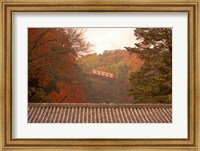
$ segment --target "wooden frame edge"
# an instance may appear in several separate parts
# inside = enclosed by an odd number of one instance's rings
[[[3,123],[3,106],[2,108],[3,102],[3,97],[4,99],[3,92],[3,78],[4,80],[3,75],[3,70],[4,72],[3,65],[3,56],[4,58],[3,51],[3,15],[1,12],[0,17],[0,21],[1,19],[0,24],[0,76],[1,74],[0,78],[1,76],[0,81],[0,87],[1,85],[0,90],[0,123]],[[3,124],[0,124],[0,134],[2,134],[0,138],[0,147],[3,148],[4,141],[3,130],[4,129]],[[0,3],[0,10],[4,9],[3,8],[1,0]]]
[[[12,38],[8,36],[6,36],[6,40],[3,36],[1,40],[2,44],[2,49],[0,58],[1,62],[0,67],[2,67],[2,71],[0,70],[2,74],[1,83],[3,86],[6,85],[7,87],[6,91],[3,89],[6,87],[3,87],[1,91],[0,96],[2,96],[2,102],[4,106],[2,108],[2,117],[5,115],[7,117],[6,119],[2,118],[6,124],[5,126],[4,124],[2,129],[0,128],[3,134],[4,134],[1,142],[3,142],[3,148],[7,149],[22,148],[33,148],[37,149],[39,147],[43,148],[48,147],[48,143],[51,142],[51,141],[55,143],[55,141],[49,140],[48,139],[49,142],[47,142],[41,139],[42,140],[36,140],[38,141],[28,139],[26,140],[21,139],[19,140],[15,140],[11,138],[11,130],[12,126],[11,121],[9,118],[10,114],[11,116],[11,111],[10,104],[5,102],[3,102],[5,98],[4,94],[6,93],[7,98],[6,99],[8,102],[9,98],[10,90],[8,90],[9,84],[11,77],[6,77],[6,75],[10,75],[10,68],[11,67],[7,66],[8,68],[4,74],[5,66],[6,65],[7,65],[10,60],[9,56],[5,54],[3,50],[5,49],[5,47],[11,50],[10,45],[9,43],[4,44],[4,42],[8,42]],[[181,143],[178,145],[172,146],[174,145],[166,147],[170,144],[168,144],[157,146],[153,145],[141,147],[141,144],[139,146],[137,145],[130,145],[130,146],[125,143],[124,145],[128,148],[130,147],[143,149],[147,148],[151,148],[158,149],[162,147],[166,149],[166,148],[177,149],[198,149],[197,147],[200,145],[198,141],[199,133],[200,135],[199,128],[199,122],[197,119],[199,116],[197,109],[199,109],[199,93],[198,90],[199,86],[198,82],[199,78],[199,74],[198,73],[199,69],[198,64],[199,66],[199,57],[198,52],[199,54],[199,48],[197,44],[199,41],[199,37],[200,33],[197,28],[198,25],[199,27],[199,23],[200,22],[196,23],[193,21],[197,21],[197,11],[199,11],[197,8],[197,3],[192,3],[193,9],[191,10],[195,11],[191,14],[194,14],[193,19],[194,20],[189,22],[193,22],[193,32],[190,32],[190,37],[193,37],[192,41],[193,40],[197,40],[194,43],[190,41],[194,50],[194,57],[196,58],[190,58],[195,60],[194,61],[192,65],[194,65],[194,75],[193,74],[190,76],[194,76],[193,82],[194,90],[191,92],[194,92],[194,96],[192,96],[192,99],[197,99],[198,101],[195,103],[194,101],[192,105],[190,105],[190,110],[193,110],[193,114],[192,112],[193,117],[190,122],[191,126],[194,127],[194,132],[191,128],[189,133],[193,135],[192,140],[186,141],[189,144],[184,147]],[[5,18],[2,17],[2,19],[8,18],[9,19],[3,21],[1,26],[2,26],[1,30],[4,31],[4,35],[5,35],[5,31],[8,31],[9,36],[11,31],[5,30],[8,28],[4,25],[11,24],[9,21],[10,19],[8,14],[7,18],[6,15],[7,14],[12,12],[12,10],[6,8],[5,6],[11,6],[11,5],[15,4],[17,5],[19,3],[10,3],[4,2],[5,5],[0,7],[2,7],[3,8],[4,14],[3,14]],[[98,145],[99,144],[97,141],[96,145],[92,146],[90,146],[91,149],[96,147],[93,147],[98,146],[103,148],[106,147],[114,147],[116,146],[111,143],[107,144],[106,146]],[[74,144],[72,139],[71,143],[69,140],[69,147],[75,148],[78,146]],[[66,147],[66,143],[64,142],[63,141],[63,146],[59,143],[57,144],[62,146],[57,148],[63,149],[61,148]],[[39,146],[30,145],[31,142],[35,142]],[[84,143],[82,145],[83,148],[87,146],[89,147],[88,145],[84,146],[85,142],[83,141]],[[6,83],[5,85],[4,79],[8,79],[6,81],[7,85]],[[42,146],[40,141],[44,141]],[[6,60],[4,59],[5,55],[6,55],[7,59]],[[51,150],[55,147],[50,146]],[[29,145],[25,143],[25,141],[29,143]],[[56,140],[60,142],[63,140]],[[198,32],[198,35],[194,33]],[[145,143],[142,141],[139,143]],[[123,145],[120,146],[123,148]],[[151,143],[154,142],[153,140]],[[3,5],[3,3],[0,4]]]

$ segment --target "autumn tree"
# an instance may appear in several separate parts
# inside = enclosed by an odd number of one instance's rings
[[[79,83],[81,76],[81,72],[78,68],[76,64],[76,59],[80,53],[85,53],[88,49],[90,44],[84,40],[83,33],[85,32],[81,29],[71,28],[28,28],[28,70],[29,82],[28,80],[29,88],[29,102],[63,102],[84,101],[80,99],[84,99],[81,91],[83,89],[81,83]],[[66,97],[66,95],[70,96],[72,97]],[[78,95],[82,96],[83,97],[78,97]],[[78,90],[80,91],[73,91]]]
[[[129,89],[130,95],[134,96],[135,99],[134,102],[139,103],[171,103],[172,89],[172,28],[138,28],[134,30],[134,34],[140,42],[136,44],[134,48],[126,47],[127,50],[132,54],[136,54],[140,59],[144,61],[144,63],[140,70],[131,74],[130,77],[131,88]]]

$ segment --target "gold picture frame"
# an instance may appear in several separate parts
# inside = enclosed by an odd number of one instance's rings
[[[160,1],[152,0],[144,0],[140,1],[132,0],[127,0],[123,1],[117,0],[110,0],[108,1],[104,0],[100,1],[94,0],[85,0],[81,1],[77,0],[32,0],[28,1],[20,0],[0,0],[1,15],[0,30],[1,35],[0,40],[0,61],[1,59],[0,68],[1,75],[0,82],[1,85],[0,92],[1,99],[0,104],[0,117],[1,121],[0,128],[0,150],[123,150],[160,150],[188,150],[195,151],[200,150],[200,120],[198,119],[200,116],[198,111],[200,108],[199,103],[199,82],[200,78],[199,75],[200,67],[199,63],[200,59],[199,55],[200,51],[198,44],[200,41],[200,30],[198,30],[199,25],[200,9],[199,7],[200,3],[198,0],[158,0]],[[16,12],[73,12],[71,11],[93,12],[139,12],[188,12],[188,52],[189,56],[188,71],[189,76],[188,81],[189,86],[188,91],[188,139],[12,139],[12,87],[11,83],[12,75],[12,68],[11,64],[12,58],[12,14]]]

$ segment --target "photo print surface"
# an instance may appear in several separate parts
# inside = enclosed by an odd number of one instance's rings
[[[172,28],[28,28],[28,122],[32,123],[172,123]]]

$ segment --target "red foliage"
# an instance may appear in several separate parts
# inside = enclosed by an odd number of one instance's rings
[[[59,89],[59,92],[55,92],[55,91],[48,95],[48,98],[53,101],[51,102],[64,103],[75,103],[86,102],[85,95],[84,96],[84,91],[81,87],[80,85],[69,85],[65,83],[58,83],[56,84],[58,89]]]
[[[49,84],[55,83],[57,81],[56,85],[58,92],[52,89],[49,90],[47,98],[48,98],[53,102],[63,102],[72,103],[85,101],[85,97],[83,92],[84,92],[80,85],[76,84],[77,85],[73,84],[72,85],[73,81],[77,81],[75,74],[76,74],[73,68],[78,51],[82,51],[82,49],[77,50],[79,45],[82,41],[78,38],[81,36],[81,32],[77,32],[75,29],[71,29],[69,34],[66,33],[66,29],[60,28],[29,28],[28,31],[28,73],[29,79],[36,79],[37,83],[37,87],[44,88],[44,89],[48,88]],[[35,86],[34,82],[29,82]],[[84,51],[86,48],[84,46]]]
[[[129,74],[133,72],[135,72],[139,70],[140,68],[144,63],[144,61],[140,59],[137,55],[132,55],[130,63],[130,67]]]
[[[122,51],[119,53],[120,52],[116,53],[115,53],[111,55],[106,58],[106,61],[111,62],[118,62],[118,61],[123,59],[121,58],[128,58],[130,55],[130,53],[126,51]]]

